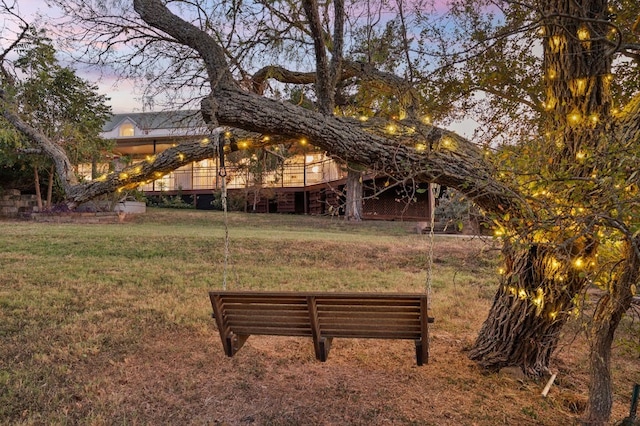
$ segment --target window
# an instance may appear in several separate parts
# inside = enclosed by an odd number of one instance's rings
[[[124,123],[120,126],[119,135],[122,137],[133,136],[135,135],[135,131],[134,126],[132,123]]]

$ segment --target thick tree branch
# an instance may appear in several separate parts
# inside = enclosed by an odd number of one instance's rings
[[[405,99],[409,94],[410,100],[410,104],[414,111],[419,111],[419,97],[414,87],[406,80],[391,73],[378,70],[371,64],[343,59],[342,66],[338,81],[344,81],[353,78],[357,78],[364,81],[378,83],[381,89],[385,90],[389,93],[395,94],[400,99]],[[288,70],[280,66],[268,66],[262,68],[253,75],[252,80],[252,86],[255,93],[263,94],[268,79],[273,79],[282,83],[301,84],[314,84],[318,75],[314,72],[300,72]]]
[[[640,140],[640,94],[638,94],[630,101],[618,117],[615,123],[616,127],[616,138],[626,144],[637,144]]]
[[[333,45],[331,51],[332,54],[329,72],[331,80],[330,82],[334,100],[335,102],[335,92],[340,76],[342,69],[343,56],[344,38],[344,27],[345,9],[344,0],[334,0],[334,22]],[[332,108],[336,106],[333,104]]]
[[[0,88],[0,106],[2,109],[2,117],[8,121],[14,128],[24,135],[47,155],[53,161],[62,186],[66,194],[70,191],[72,187],[78,183],[71,163],[62,147],[52,141],[45,135],[37,129],[34,128],[19,117],[7,103],[6,97],[6,92]]]
[[[212,95],[203,101],[202,111],[205,121],[268,134],[278,134],[291,137],[306,137],[314,144],[345,160],[366,165],[390,173],[416,176],[419,180],[434,181],[460,190],[488,211],[499,213],[518,210],[520,215],[527,214],[528,210],[522,211],[524,203],[509,187],[493,178],[491,166],[484,162],[479,152],[467,141],[453,133],[430,126],[417,141],[428,147],[442,147],[442,150],[427,150],[423,152],[395,143],[392,139],[366,132],[355,123],[301,108],[294,105],[264,98],[241,90],[234,84],[212,84]],[[135,8],[147,23],[166,32],[180,42],[186,44],[201,54],[210,75],[215,83],[213,76],[230,76],[222,50],[210,36],[174,15],[158,0],[134,0]]]
[[[234,90],[218,88],[209,99],[203,101],[203,113],[205,120],[211,109],[215,110],[217,121],[221,124],[266,134],[278,134],[294,138],[306,138],[313,144],[346,161],[363,164],[378,170],[398,176],[413,176],[418,180],[436,182],[460,190],[486,210],[502,214],[515,209],[519,215],[531,214],[523,209],[524,203],[508,186],[493,179],[493,169],[482,158],[482,153],[470,142],[454,133],[432,126],[414,123],[407,127],[411,135],[406,137],[425,148],[425,152],[397,142],[394,137],[387,137],[365,131],[364,126],[355,120],[327,116],[289,104]]]
[[[69,189],[67,196],[69,206],[74,206],[90,200],[105,193],[112,193],[122,188],[130,187],[135,188],[141,183],[158,179],[167,173],[192,162],[214,157],[216,153],[215,144],[208,140],[197,140],[190,142],[186,142],[166,150],[154,157],[142,162],[134,164],[121,171],[113,173],[84,184],[75,185]]]
[[[177,42],[196,50],[202,59],[206,67],[212,87],[219,85],[228,86],[236,86],[227,64],[223,50],[217,42],[204,31],[196,27],[190,23],[171,13],[160,0],[134,0],[134,9],[146,23],[172,36]]]
[[[315,84],[318,100],[318,107],[323,114],[330,115],[333,113],[335,94],[335,85],[330,70],[325,40],[325,36],[320,19],[318,8],[318,4],[316,0],[303,0],[303,7],[311,33],[314,45],[317,72]]]

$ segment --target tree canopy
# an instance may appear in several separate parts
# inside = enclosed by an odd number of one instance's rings
[[[0,147],[4,163],[30,163],[35,167],[53,162],[66,171],[59,176],[65,176],[69,183],[77,184],[74,167],[83,162],[92,162],[109,150],[113,143],[100,137],[101,129],[112,111],[106,104],[107,98],[97,93],[97,87],[77,76],[75,71],[59,64],[53,44],[44,31],[29,25],[4,4],[6,18],[14,18],[20,31],[2,54],[2,85],[0,89],[0,97],[4,105],[1,126],[5,136]]]

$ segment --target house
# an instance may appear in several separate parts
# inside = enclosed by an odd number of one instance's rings
[[[256,150],[248,134],[234,130],[234,147],[239,152],[227,154],[225,158],[227,186],[230,198],[242,199],[248,211],[308,214],[341,214],[347,173],[344,166],[321,150],[302,140],[272,146],[267,150]],[[115,168],[150,157],[182,142],[207,138],[210,134],[198,111],[182,111],[116,114],[103,127],[102,137],[115,140],[114,163]],[[221,190],[220,159],[215,157],[189,164],[139,187],[147,197],[170,196],[180,196],[200,209],[213,209],[216,192]],[[395,187],[381,192],[389,183],[388,177],[364,176],[364,218],[426,220],[429,216],[428,191]],[[82,165],[78,172],[87,179],[91,179],[91,165]]]

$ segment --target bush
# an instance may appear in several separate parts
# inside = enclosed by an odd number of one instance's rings
[[[194,209],[195,207],[193,203],[193,196],[182,196],[184,195],[166,196],[159,196],[149,197],[147,201],[147,205],[153,207],[169,208],[182,209]],[[185,198],[190,199],[190,202],[185,201]]]
[[[227,211],[244,211],[247,202],[246,198],[243,194],[234,192],[227,192]],[[218,190],[214,192],[214,199],[212,203],[213,208],[217,210],[222,210],[222,190]]]

